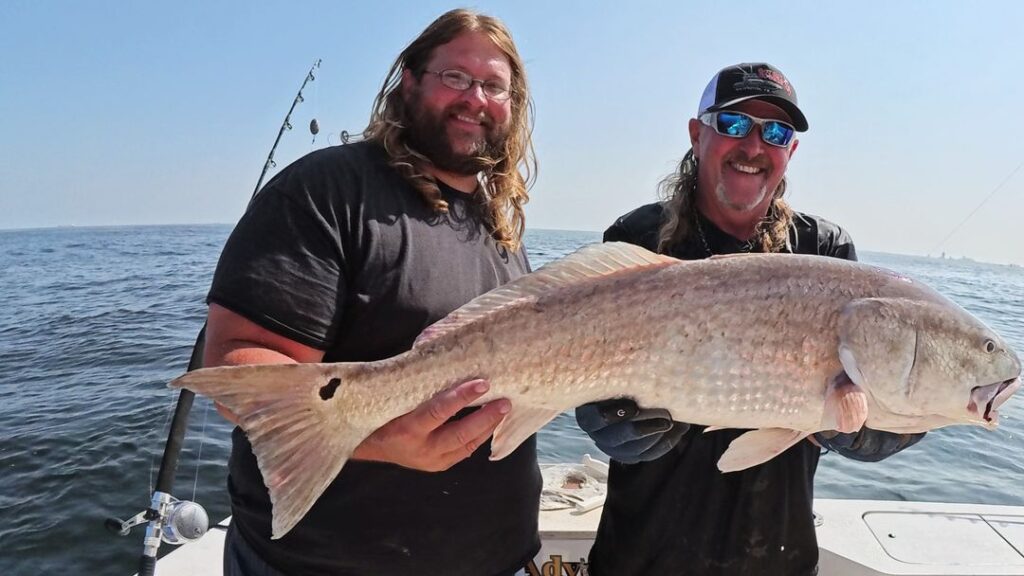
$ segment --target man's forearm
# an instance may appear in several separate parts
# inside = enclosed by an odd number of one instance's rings
[[[208,345],[204,353],[204,366],[208,367],[221,366],[230,366],[252,364],[274,364],[297,363],[296,359],[283,352],[271,349],[258,342],[243,340],[231,340],[222,342],[214,346]]]

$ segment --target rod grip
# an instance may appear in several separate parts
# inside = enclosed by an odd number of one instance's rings
[[[154,576],[156,565],[156,558],[145,555],[140,556],[138,576]]]

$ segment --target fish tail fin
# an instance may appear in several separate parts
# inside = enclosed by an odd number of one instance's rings
[[[221,404],[236,415],[251,444],[271,500],[273,509],[272,538],[281,538],[298,523],[341,470],[357,446],[371,433],[373,428],[353,424],[347,416],[360,413],[352,408],[358,401],[358,390],[342,385],[355,364],[284,364],[219,367],[192,371],[170,382],[172,387],[189,389]]]

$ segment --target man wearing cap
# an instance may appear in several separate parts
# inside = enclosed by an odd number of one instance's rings
[[[721,430],[704,433],[703,427],[672,421],[666,410],[639,406],[627,399],[588,404],[577,409],[577,422],[612,459],[607,498],[591,557],[589,573],[595,576],[670,575],[816,575],[818,555],[812,509],[813,479],[822,446],[857,460],[878,461],[918,441],[924,434],[902,435],[865,429],[853,434],[821,433],[761,465],[737,472],[722,475],[715,465],[728,446],[743,430]],[[645,205],[619,218],[604,234],[604,241],[624,241],[682,259],[702,259],[713,255],[749,252],[782,252],[818,255],[857,260],[853,241],[844,229],[822,218],[793,211],[785,200],[787,165],[798,146],[795,134],[808,130],[808,122],[798,106],[795,88],[779,70],[765,63],[744,63],[722,69],[710,81],[688,126],[692,147],[681,161],[678,171],[661,182],[665,201]]]

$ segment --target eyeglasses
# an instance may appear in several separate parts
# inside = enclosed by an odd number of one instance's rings
[[[448,70],[436,71],[424,70],[424,72],[432,74],[438,77],[443,85],[451,89],[459,91],[464,91],[469,89],[475,84],[479,84],[481,87],[485,96],[490,100],[500,102],[507,100],[511,97],[511,89],[507,86],[501,83],[493,81],[486,81],[474,78],[470,75],[462,71],[453,69],[446,69]]]
[[[720,135],[736,138],[742,138],[747,136],[755,124],[761,126],[761,137],[764,142],[770,145],[784,148],[789,146],[795,134],[795,128],[790,124],[777,120],[768,120],[755,117],[744,113],[732,111],[706,112],[698,118],[702,123],[712,128]]]

